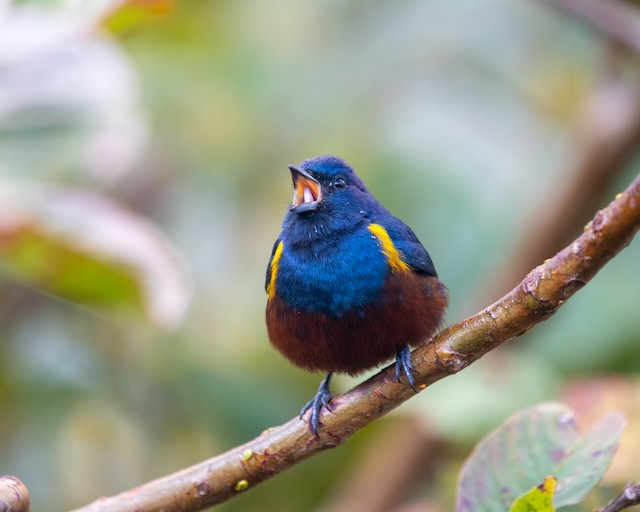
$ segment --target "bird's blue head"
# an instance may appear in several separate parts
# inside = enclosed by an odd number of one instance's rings
[[[313,239],[342,231],[349,231],[357,226],[375,210],[382,207],[368,191],[364,184],[349,165],[336,156],[325,155],[306,160],[299,165],[289,165],[293,182],[293,200],[289,211],[285,219],[285,225],[302,239]]]

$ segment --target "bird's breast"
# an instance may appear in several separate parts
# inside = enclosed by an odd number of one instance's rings
[[[289,306],[299,311],[320,312],[339,317],[348,312],[360,309],[378,299],[386,277],[391,270],[388,254],[383,250],[383,246],[377,235],[365,228],[347,236],[334,237],[305,244],[292,244],[285,238],[277,256],[277,264],[273,286],[273,292]]]

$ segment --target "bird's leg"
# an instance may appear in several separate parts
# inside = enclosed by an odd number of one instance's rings
[[[399,383],[403,374],[407,379],[414,391],[417,393],[418,391],[415,384],[415,380],[412,373],[417,373],[411,362],[411,351],[410,346],[406,345],[398,350],[395,365],[395,374]]]
[[[322,407],[323,407],[330,411],[329,402],[331,398],[330,383],[333,373],[331,371],[322,381],[315,396],[302,408],[300,415],[301,418],[309,409],[311,411],[309,419],[309,428],[317,439],[319,437],[318,432],[319,418]]]

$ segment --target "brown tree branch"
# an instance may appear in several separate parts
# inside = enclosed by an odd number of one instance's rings
[[[554,195],[545,208],[537,208],[534,217],[519,242],[503,271],[489,281],[484,293],[487,298],[495,299],[513,287],[524,273],[538,262],[554,254],[572,239],[577,228],[585,223],[597,207],[603,204],[604,195],[615,178],[636,155],[640,142],[640,87],[636,84],[629,84],[614,71],[608,70],[603,72],[599,82],[590,96],[582,124],[577,156],[568,169],[563,170],[558,174],[566,178],[560,189],[554,184],[555,190],[546,191]],[[609,59],[616,58],[610,52]]]
[[[626,486],[622,492],[605,506],[597,512],[616,512],[632,506],[640,504],[640,483],[636,482],[631,482]]]
[[[29,512],[30,504],[30,499],[28,491],[22,482],[16,477],[7,475],[0,477],[0,512]]]
[[[577,227],[583,225],[598,206],[603,204],[604,195],[615,178],[636,155],[640,142],[640,85],[635,77],[631,78],[622,72],[624,61],[640,56],[640,11],[632,5],[617,1],[583,0],[540,0],[544,3],[564,12],[594,28],[605,37],[605,52],[599,76],[587,100],[578,131],[576,158],[566,168],[558,171],[565,181],[547,191],[554,198],[547,201],[545,208],[536,210],[534,219],[517,245],[504,270],[489,280],[481,295],[492,300],[502,295],[516,284],[522,275],[538,262],[554,254],[572,239]]]
[[[319,440],[310,434],[306,422],[296,417],[280,427],[270,429],[248,443],[186,469],[150,482],[113,497],[103,498],[75,512],[112,512],[155,511],[178,512],[197,511],[224,501],[323,450],[341,445],[358,430],[392,410],[415,394],[410,387],[396,381],[393,364],[350,391],[332,399],[333,412],[323,414]],[[477,314],[442,331],[428,344],[413,351],[413,362],[417,370],[416,381],[423,389],[433,382],[458,372],[491,350],[550,317],[564,302],[587,283],[599,270],[631,241],[640,227],[640,175],[607,207],[597,213],[578,238],[566,248],[530,272],[521,283],[501,299]]]

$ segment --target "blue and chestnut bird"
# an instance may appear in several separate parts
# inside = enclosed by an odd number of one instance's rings
[[[350,166],[337,157],[328,155],[304,161],[300,166],[289,165],[293,182],[293,201],[284,219],[279,237],[274,246],[266,276],[267,305],[266,320],[270,342],[292,363],[306,370],[328,372],[315,397],[302,409],[302,414],[310,410],[309,427],[317,438],[321,408],[330,409],[330,379],[334,372],[355,375],[396,357],[396,378],[404,376],[415,390],[410,348],[426,342],[441,325],[447,303],[447,289],[438,279],[431,257],[411,229],[376,200]]]

